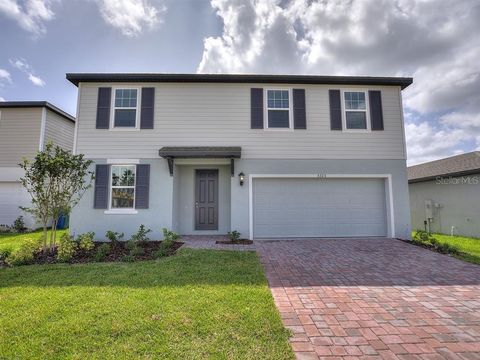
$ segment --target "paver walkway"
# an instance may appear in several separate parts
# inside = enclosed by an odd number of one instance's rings
[[[369,239],[317,239],[282,241],[257,241],[255,245],[265,268],[270,287],[284,323],[294,333],[291,343],[298,359],[336,358],[435,359],[480,359],[480,266],[471,264],[396,240],[373,238]]]

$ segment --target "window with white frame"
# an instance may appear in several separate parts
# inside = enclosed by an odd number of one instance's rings
[[[111,165],[111,209],[134,209],[135,193],[135,185],[136,165]]]
[[[137,124],[138,106],[138,89],[126,89],[115,89],[114,100],[113,123],[113,127],[118,128],[135,128]]]
[[[291,123],[290,118],[291,114],[290,107],[290,90],[266,90],[267,106],[267,128],[271,128],[278,129],[286,128],[287,129],[291,127]]]
[[[367,113],[366,92],[362,91],[344,91],[344,101],[345,121],[346,129],[359,130],[367,130]]]

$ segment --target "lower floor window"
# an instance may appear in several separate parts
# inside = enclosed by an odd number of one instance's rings
[[[123,209],[134,208],[135,192],[135,183],[136,165],[112,165],[111,170],[111,209]]]

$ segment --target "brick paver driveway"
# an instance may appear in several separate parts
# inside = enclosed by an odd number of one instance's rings
[[[299,359],[317,359],[325,356],[405,359],[480,359],[480,266],[467,263],[392,239],[310,239],[312,240],[266,241],[256,243],[276,303],[285,325],[293,331],[292,346]]]

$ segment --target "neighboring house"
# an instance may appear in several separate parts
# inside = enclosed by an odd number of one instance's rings
[[[468,153],[409,167],[408,172],[412,225],[413,229],[425,229],[439,233],[480,237],[480,151]]]
[[[67,74],[67,79],[78,87],[79,97],[74,151],[94,160],[96,176],[95,186],[87,192],[73,212],[70,223],[72,233],[94,231],[100,240],[108,229],[125,233],[127,238],[142,224],[153,230],[152,238],[161,238],[161,228],[166,227],[182,234],[223,234],[236,229],[246,238],[325,237],[410,237],[410,220],[401,91],[413,82],[411,78],[260,75],[171,74]]]
[[[18,206],[29,206],[31,198],[19,181],[24,172],[19,166],[23,158],[32,159],[38,151],[43,149],[44,145],[50,141],[68,150],[72,150],[75,124],[75,118],[60,109],[45,101],[9,101],[0,103],[0,224],[11,225],[18,216],[23,215],[27,227],[35,227],[35,222],[32,217],[21,210]]]

